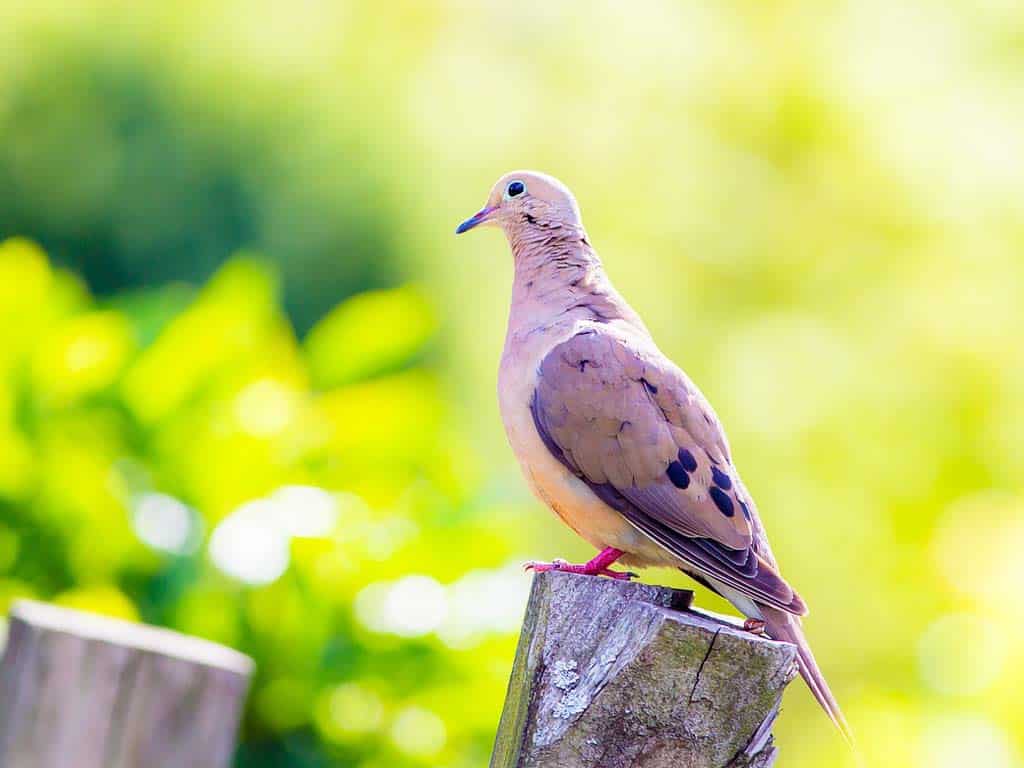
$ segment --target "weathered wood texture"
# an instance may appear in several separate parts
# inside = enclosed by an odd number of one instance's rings
[[[776,754],[770,731],[780,705],[783,690],[796,674],[796,648],[754,635],[713,615],[688,610],[692,592],[557,572],[538,574],[534,580],[490,768],[761,768],[772,765]]]
[[[20,601],[12,607],[6,648],[0,668],[0,768],[224,768],[232,759],[237,728],[253,665],[248,657],[222,646],[166,630],[116,620],[39,603]]]

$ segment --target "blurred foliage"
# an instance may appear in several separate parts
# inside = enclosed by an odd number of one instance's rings
[[[717,407],[786,573],[813,607],[806,630],[873,766],[1020,768],[1024,749],[1024,649],[1013,601],[1024,588],[1024,351],[1024,100],[1024,5],[1012,2],[693,2],[555,3],[190,1],[171,5],[102,0],[5,0],[0,18],[0,233],[33,239],[7,241],[0,257],[0,607],[23,593],[156,622],[232,644],[256,656],[260,674],[250,699],[239,766],[471,767],[487,763],[527,581],[513,564],[526,557],[585,559],[589,549],[529,498],[503,438],[493,391],[511,270],[504,245],[493,232],[452,239],[452,226],[479,207],[495,177],[516,166],[541,167],[571,184],[612,279],[642,314],[663,349],[687,369]],[[853,764],[806,692],[794,685],[776,730],[785,766]],[[683,584],[683,578],[659,571],[644,578]],[[727,609],[702,591],[699,603]]]
[[[27,235],[43,244],[55,257],[79,271],[96,291],[107,294],[120,289],[168,281],[206,279],[227,255],[241,248],[258,248],[274,255],[284,275],[286,307],[303,329],[343,296],[367,286],[388,284],[395,278],[396,248],[389,221],[399,212],[387,204],[384,183],[366,166],[364,149],[338,135],[326,146],[295,138],[307,130],[304,117],[272,97],[255,108],[209,84],[183,86],[169,77],[169,65],[133,52],[110,52],[95,44],[64,42],[44,36],[4,85],[6,92],[0,107],[0,235]],[[331,167],[345,168],[345,173],[324,174]]]
[[[501,531],[511,520],[476,521],[468,491],[448,468],[463,456],[442,436],[443,408],[434,374],[414,360],[426,354],[437,320],[421,292],[409,287],[361,295],[336,308],[300,344],[281,309],[274,270],[252,256],[231,259],[185,305],[161,287],[136,293],[127,302],[97,303],[79,279],[51,266],[41,248],[19,238],[0,244],[0,467],[0,593],[4,608],[17,596],[42,596],[66,605],[167,625],[244,649],[256,658],[259,672],[247,721],[243,765],[315,765],[328,756],[348,764],[371,754],[393,766],[444,758],[475,765],[487,752],[522,599],[519,569],[501,569],[511,553]],[[491,617],[455,616],[460,596],[482,601],[480,586],[510,586],[515,598]],[[493,570],[470,574],[443,554],[470,550]],[[372,343],[373,321],[395,320],[391,344]],[[469,690],[481,708],[446,721]],[[411,567],[452,583],[409,574]],[[323,385],[311,385],[312,371],[322,371]],[[457,528],[444,517],[465,513]]]

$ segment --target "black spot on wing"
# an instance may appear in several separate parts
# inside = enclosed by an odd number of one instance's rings
[[[688,449],[684,448],[680,448],[678,451],[678,460],[682,467],[688,472],[694,472],[697,468],[697,463],[696,459]]]
[[[712,466],[711,470],[713,482],[720,488],[727,491],[731,488],[732,484],[729,475],[724,472],[716,466]]]
[[[726,493],[719,488],[712,486],[709,490],[709,494],[716,506],[724,516],[731,517],[736,513],[731,499]]]
[[[679,461],[673,461],[668,466],[666,473],[671,481],[677,488],[686,489],[690,483],[690,479],[689,475],[683,466]]]

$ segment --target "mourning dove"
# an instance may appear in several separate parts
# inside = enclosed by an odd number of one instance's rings
[[[507,332],[498,378],[500,410],[511,446],[533,491],[559,518],[601,552],[587,564],[531,563],[529,567],[629,579],[633,574],[609,569],[612,564],[676,567],[730,601],[748,620],[748,627],[797,645],[799,670],[817,701],[849,741],[850,731],[802,632],[800,617],[808,613],[805,603],[780,573],[756,508],[735,467],[725,433],[713,409],[691,379],[659,350],[642,320],[613,287],[585,231],[577,203],[565,185],[550,176],[532,171],[505,174],[492,188],[485,207],[458,227],[457,234],[484,225],[501,226],[512,250],[515,270]]]

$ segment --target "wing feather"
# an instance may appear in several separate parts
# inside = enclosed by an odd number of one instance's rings
[[[715,413],[694,384],[655,348],[604,327],[584,330],[553,348],[541,362],[531,407],[536,427],[546,447],[604,501],[622,514],[632,525],[680,559],[686,565],[762,603],[799,615],[807,612],[803,601],[777,572],[753,504],[731,462],[729,447]]]

